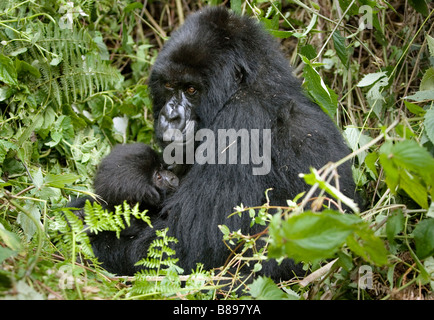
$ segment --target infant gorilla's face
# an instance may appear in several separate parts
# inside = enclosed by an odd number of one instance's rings
[[[146,196],[147,200],[150,204],[157,205],[162,202],[167,195],[170,194],[178,188],[179,183],[179,179],[175,174],[168,170],[163,169],[162,165],[160,165],[151,172],[151,177],[147,177],[151,182]]]

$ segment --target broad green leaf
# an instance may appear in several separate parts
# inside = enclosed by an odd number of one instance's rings
[[[28,48],[24,47],[20,47],[22,48],[17,48],[17,49],[13,51],[8,53],[8,56],[14,56],[14,57],[25,52],[27,52]]]
[[[385,178],[387,185],[392,192],[396,194],[398,184],[399,182],[399,173],[398,169],[393,163],[387,156],[388,155],[383,153],[379,155],[380,164],[381,164],[383,168],[386,175]]]
[[[427,70],[426,71],[422,78],[420,85],[420,91],[429,90],[430,90],[434,91],[434,67],[432,67]]]
[[[124,13],[128,13],[136,9],[141,9],[143,8],[143,4],[139,2],[135,2],[128,4],[124,9]]]
[[[9,248],[17,252],[21,251],[23,249],[19,238],[18,235],[5,229],[2,223],[0,223],[0,237],[2,240],[7,246]]]
[[[279,288],[270,278],[260,276],[256,279],[253,282],[250,286],[250,293],[252,297],[258,300],[299,300],[299,296],[295,292],[291,294],[286,293]]]
[[[398,213],[388,218],[386,226],[386,234],[389,241],[391,242],[393,241],[395,236],[401,232],[402,232],[404,228],[404,224],[405,220],[402,211],[399,211]]]
[[[341,214],[332,210],[325,210],[321,212],[313,212],[309,211],[298,214],[293,214],[286,221],[281,220],[279,215],[275,215],[272,220],[269,227],[269,233],[271,237],[269,249],[269,256],[273,258],[279,258],[283,256],[287,256],[297,261],[310,261],[314,262],[323,259],[331,258],[340,248],[344,243],[346,239],[355,229],[355,225],[363,222],[357,215],[347,215]]]
[[[15,144],[11,142],[6,140],[0,139],[0,163],[4,163],[3,162],[9,150],[17,150],[18,148],[19,147]]]
[[[28,126],[21,134],[18,138],[17,136],[18,141],[18,145],[22,145],[25,141],[27,141],[35,129],[41,126],[42,125],[44,120],[42,114],[38,113],[31,119],[31,123]],[[18,135],[21,132],[17,132]]]
[[[74,182],[81,177],[78,176],[78,175],[70,173],[68,174],[55,175],[50,173],[46,175],[45,180],[45,184],[56,188],[63,188],[66,184],[70,184]]]
[[[44,180],[41,168],[39,168],[37,172],[33,175],[33,182],[36,188],[39,189],[43,186]]]
[[[269,231],[270,237],[269,256],[273,258],[278,258],[286,256],[297,261],[306,261],[315,262],[324,259],[332,258],[339,250],[345,242],[353,252],[362,257],[367,261],[379,265],[383,265],[387,263],[387,252],[381,239],[375,236],[373,231],[366,222],[356,215],[342,214],[332,210],[325,210],[321,212],[315,212],[307,211],[302,213],[290,215],[287,220],[281,220],[279,215],[276,214],[271,221]]]
[[[416,115],[421,116],[425,114],[426,112],[423,108],[415,104],[411,103],[407,101],[404,101],[404,103],[408,110],[412,113]]]
[[[240,14],[242,13],[242,1],[240,0],[230,0],[230,4],[231,8],[235,13]]]
[[[39,70],[30,64],[25,61],[23,61],[16,59],[15,62],[16,70],[18,74],[23,73],[29,73],[36,77],[36,78],[40,78],[41,76],[41,74]]]
[[[388,157],[392,157],[393,161],[397,164],[411,170],[415,170],[416,171],[423,174],[430,174],[434,173],[434,159],[427,150],[419,145],[416,141],[412,140],[405,140],[392,145],[388,153]],[[383,148],[380,148],[380,153]]]
[[[315,69],[309,60],[305,57],[301,56],[305,65],[303,71],[303,75],[306,81],[302,84],[308,93],[322,109],[325,112],[332,118],[335,116],[337,108],[337,99],[338,97],[336,93],[326,85],[319,74]]]
[[[393,160],[394,163],[403,167],[421,172],[425,172],[427,170],[430,172],[434,172],[434,160],[428,152],[416,142],[412,140],[404,140],[394,144],[388,140],[380,149],[380,153],[386,155],[389,160]]]
[[[355,151],[359,149],[361,147],[368,143],[372,140],[372,138],[365,134],[361,133],[361,132],[357,127],[351,126],[349,126],[345,129],[344,134],[350,146],[351,150]],[[367,150],[363,152],[358,154],[358,158],[360,164],[363,162],[367,154]]]
[[[386,76],[384,76],[374,83],[374,84],[369,90],[366,95],[367,100],[370,106],[379,119],[382,119],[383,106],[385,101],[385,95],[383,91],[383,88],[387,86],[389,83],[389,78]]]
[[[338,250],[337,255],[339,258],[340,259],[336,262],[347,271],[351,271],[354,267],[353,261],[351,255],[349,255],[343,251],[339,251]]]
[[[395,128],[396,133],[401,137],[406,139],[410,138],[415,137],[415,134],[409,129],[408,125],[398,124]]]
[[[25,214],[21,212],[20,212],[17,217],[17,221],[20,225],[22,228],[27,239],[27,241],[30,241],[35,233],[36,233],[37,227],[33,221]],[[40,212],[38,207],[33,203],[29,203],[24,206],[24,209],[32,216],[33,216],[36,221],[40,221]]]
[[[421,179],[411,174],[406,171],[400,171],[400,187],[414,200],[423,208],[428,209],[428,192],[426,186],[423,185]]]
[[[364,228],[361,228],[354,233],[349,236],[346,240],[347,245],[353,252],[362,257],[365,261],[381,266],[387,264],[388,260],[387,259],[388,252],[385,247],[383,242],[379,238],[375,236],[373,230],[366,224]]]
[[[12,250],[8,248],[3,248],[1,245],[0,248],[0,264],[5,260],[17,254],[17,252]]]
[[[4,86],[0,88],[0,102],[3,101],[4,101],[12,96],[16,91],[16,90],[17,89],[6,86]]]
[[[0,54],[0,81],[10,85],[18,85],[17,74],[14,63],[13,62],[10,58],[4,55]]]
[[[427,34],[426,37],[426,39],[427,41],[430,54],[431,57],[434,57],[434,38]]]
[[[340,6],[342,11],[345,12],[348,8],[352,1],[350,0],[339,0],[339,4]],[[350,9],[348,10],[348,14],[351,16],[357,15],[359,13],[358,8],[358,6],[353,3]]]
[[[296,32],[289,31],[273,30],[268,30],[271,35],[277,38],[284,39],[286,39],[292,36],[299,38],[301,37],[301,34]]]
[[[405,140],[394,144],[388,141],[380,149],[380,162],[386,174],[386,182],[391,191],[395,193],[398,186],[402,189],[422,207],[428,209],[428,189],[434,185],[434,160],[430,153],[413,140]]]
[[[364,87],[369,86],[373,84],[380,79],[387,76],[387,73],[385,72],[378,72],[376,73],[372,73],[365,75],[362,79],[357,85],[357,87]]]
[[[407,99],[414,100],[412,101],[417,101],[434,100],[434,90],[426,90],[422,91],[418,91],[412,95],[405,97]]]
[[[422,259],[426,258],[434,254],[434,219],[430,218],[421,221],[417,224],[413,232],[416,248],[416,253],[419,258]]]
[[[14,286],[15,293],[13,298],[19,300],[44,300],[44,296],[33,287],[28,284],[25,279],[22,279],[18,281],[17,282]]]
[[[378,176],[378,171],[377,173],[376,163],[378,159],[378,154],[375,152],[371,152],[373,153],[369,153],[365,158],[365,164],[367,167],[367,168],[374,176],[376,179]]]
[[[427,4],[425,0],[409,0],[410,5],[418,12],[425,16],[427,16],[429,12]]]
[[[308,45],[305,45],[300,48],[300,52],[301,54],[309,59],[313,59],[317,56],[317,52],[315,48],[310,44],[306,44]]]
[[[279,18],[276,14],[273,18],[269,19],[264,17],[260,18],[260,21],[268,32],[272,33],[274,31],[278,31],[279,27]]]
[[[347,48],[345,44],[345,37],[341,36],[340,32],[338,31],[337,31],[333,33],[333,41],[336,52],[339,58],[345,67],[348,68],[349,64],[349,60],[348,58],[349,54]]]

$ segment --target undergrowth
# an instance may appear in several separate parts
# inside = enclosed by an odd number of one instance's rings
[[[152,108],[146,82],[155,57],[173,29],[183,22],[188,13],[208,4],[219,5],[221,1],[175,1],[140,3],[127,0],[118,1],[54,0],[30,1],[7,0],[0,3],[0,297],[7,299],[348,299],[432,299],[434,284],[434,190],[434,66],[434,5],[423,0],[403,1],[374,1],[354,0],[326,1],[230,1],[231,10],[256,18],[279,41],[297,76],[304,78],[303,86],[307,93],[338,124],[353,153],[339,162],[299,174],[313,187],[278,209],[271,202],[250,209],[234,202],[234,215],[250,215],[253,224],[268,225],[262,233],[252,235],[220,226],[223,242],[241,249],[229,256],[226,265],[207,271],[199,264],[196,270],[180,270],[171,245],[178,240],[167,236],[167,230],[156,230],[157,238],[149,248],[147,258],[137,262],[147,268],[132,277],[115,276],[101,268],[90,247],[88,233],[108,230],[119,233],[132,216],[149,222],[148,216],[135,208],[119,207],[114,214],[106,212],[96,205],[86,205],[87,218],[84,222],[65,208],[70,198],[92,194],[92,179],[97,165],[115,143],[140,141],[154,146]],[[307,277],[277,283],[265,277],[253,277],[268,258],[280,260],[287,255],[303,263]],[[357,187],[367,201],[362,209],[329,183],[337,178],[336,167],[344,161],[351,161]],[[318,210],[331,204],[350,207],[355,214],[345,215],[330,209]],[[243,265],[252,269],[248,275],[238,272]],[[257,240],[267,241],[267,247],[257,247]],[[314,199],[312,194],[318,188],[323,192]]]

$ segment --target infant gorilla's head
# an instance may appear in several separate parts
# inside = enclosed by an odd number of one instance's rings
[[[103,159],[97,171],[94,182],[95,193],[99,195],[107,204],[107,209],[112,209],[117,205],[121,204],[126,200],[131,206],[140,203],[140,210],[156,208],[160,207],[166,196],[172,192],[178,187],[179,181],[178,177],[170,171],[164,169],[163,164],[158,155],[151,147],[141,143],[118,145],[114,147],[110,154]]]

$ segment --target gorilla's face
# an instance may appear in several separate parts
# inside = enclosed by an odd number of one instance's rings
[[[235,44],[243,35],[238,32],[242,27],[242,23],[234,24],[228,13],[216,11],[211,22],[201,15],[193,14],[180,29],[175,32],[159,54],[153,68],[149,84],[153,101],[155,128],[156,137],[163,148],[170,143],[179,141],[185,146],[198,129],[207,128],[213,123],[220,110],[224,107],[245,80],[249,63],[255,65],[255,59],[247,59],[244,52],[251,52],[250,48],[241,48]],[[175,136],[173,130],[179,130]]]
[[[152,177],[149,180],[153,186],[161,192],[166,193],[170,193],[177,189],[177,188],[179,184],[179,180],[177,176],[173,173],[170,171],[166,170],[161,166],[158,168],[154,169],[152,173]]]
[[[180,143],[189,143],[188,137],[193,137],[197,121],[196,111],[199,107],[201,99],[201,95],[203,94],[201,86],[186,79],[167,78],[161,79],[158,84],[160,93],[165,98],[165,102],[158,115],[155,125],[156,133],[158,138],[163,145],[170,143],[174,140]],[[174,134],[175,129],[179,134]]]

